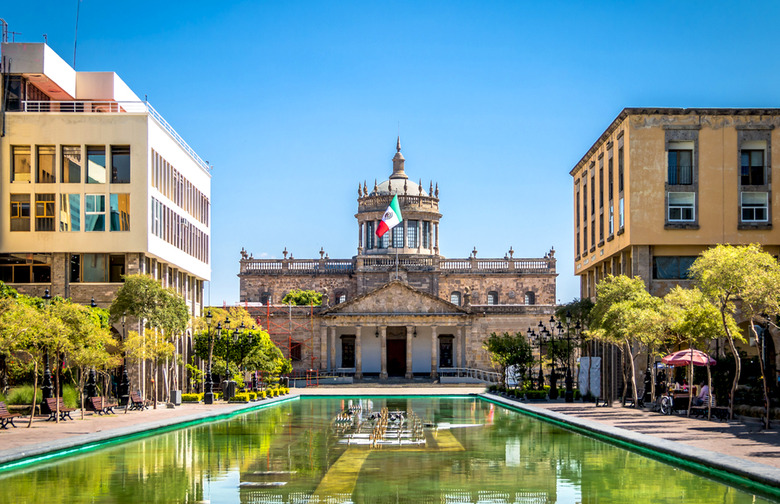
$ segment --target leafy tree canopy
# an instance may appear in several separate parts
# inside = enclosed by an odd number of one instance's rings
[[[282,304],[285,304],[297,306],[321,306],[322,302],[322,294],[312,290],[308,290],[292,289],[282,300]]]

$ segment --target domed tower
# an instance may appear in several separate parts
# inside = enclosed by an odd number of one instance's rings
[[[369,192],[366,183],[358,187],[358,213],[354,216],[358,219],[359,233],[358,256],[400,255],[425,256],[437,256],[439,252],[438,241],[438,227],[441,216],[439,212],[438,184],[431,183],[427,193],[420,184],[409,180],[404,168],[405,159],[401,152],[400,137],[398,137],[395,155],[392,160],[394,169],[388,180],[374,184],[373,190]],[[403,221],[380,238],[376,236],[376,229],[394,195],[397,195]]]

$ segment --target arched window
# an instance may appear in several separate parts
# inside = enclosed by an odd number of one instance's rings
[[[535,296],[534,292],[529,291],[525,293],[525,304],[528,305],[534,305],[535,303]]]
[[[266,305],[270,305],[272,300],[271,293],[266,291],[267,292],[262,292],[260,296],[260,300],[261,304]]]
[[[461,304],[461,293],[458,291],[454,291],[451,293],[450,302],[455,305],[460,306]]]
[[[343,290],[338,290],[340,291],[336,291],[334,299],[336,304],[340,304],[346,302],[347,298],[347,292]]]
[[[487,294],[487,304],[490,305],[497,305],[498,303],[498,293],[495,291],[489,291]]]

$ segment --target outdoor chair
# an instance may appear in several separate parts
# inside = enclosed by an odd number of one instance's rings
[[[625,397],[623,401],[623,406],[625,407],[629,406],[633,407],[635,406],[639,408],[644,407],[644,397],[645,393],[644,390],[639,390],[637,396],[637,404],[634,403],[633,395],[631,393]]]
[[[46,421],[53,421],[57,419],[57,414],[58,402],[59,404],[59,416],[60,420],[73,419],[70,414],[71,412],[75,411],[75,408],[66,408],[62,398],[47,398],[42,405],[42,413],[50,414]]]
[[[23,415],[17,414],[13,414],[9,412],[5,403],[0,401],[0,428],[6,429],[9,424],[13,427],[16,428],[15,424],[13,423],[13,419]]]
[[[141,396],[140,391],[130,393],[130,408],[128,409],[135,410],[141,410],[148,409],[148,406],[146,402]]]
[[[93,411],[99,415],[108,414],[114,414],[113,408],[117,406],[117,404],[113,402],[108,402],[107,398],[101,397],[89,397],[87,403],[87,408],[92,411]]]

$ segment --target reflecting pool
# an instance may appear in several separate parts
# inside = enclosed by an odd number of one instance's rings
[[[450,503],[627,503],[634,502],[737,503],[772,502],[735,488],[497,406],[476,398],[303,398],[217,422],[212,422],[116,445],[0,474],[0,502],[19,503],[126,503],[151,502],[334,503],[340,502],[369,503],[421,502]]]

